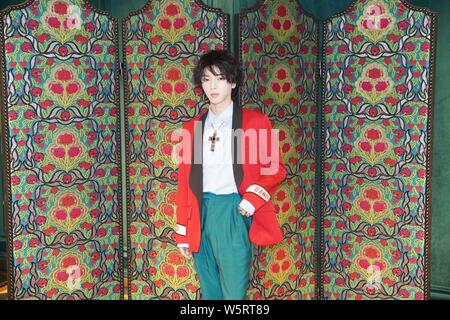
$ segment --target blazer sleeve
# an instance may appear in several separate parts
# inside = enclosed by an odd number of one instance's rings
[[[272,137],[273,133],[272,131],[273,127],[267,115],[263,114],[262,128],[267,130],[267,143],[260,143],[261,140],[258,141],[258,148],[263,148],[262,152],[259,152],[259,157],[261,161],[260,169],[261,171],[258,179],[246,189],[242,198],[248,201],[255,207],[255,214],[257,214],[257,210],[270,200],[277,188],[286,177],[286,170],[281,157],[279,143],[279,138],[272,142]],[[268,174],[263,172],[264,168],[275,168]],[[272,150],[276,153],[276,157],[272,155],[268,156],[268,150]],[[276,144],[272,146],[273,142]]]

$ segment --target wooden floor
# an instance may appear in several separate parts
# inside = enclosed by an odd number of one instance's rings
[[[0,300],[7,300],[7,285],[2,285],[4,286],[0,286]]]

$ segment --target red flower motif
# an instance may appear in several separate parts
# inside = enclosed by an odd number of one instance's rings
[[[67,272],[63,271],[59,271],[56,275],[56,279],[61,282],[66,282],[69,276]]]
[[[377,79],[381,77],[383,76],[381,75],[383,75],[381,70],[377,68],[373,68],[368,70],[368,77],[372,79]]]
[[[188,85],[184,82],[179,82],[175,84],[175,91],[177,94],[181,94],[187,91],[187,89]]]
[[[290,29],[291,27],[291,21],[287,20],[285,21],[284,21],[283,25],[283,29],[286,31]]]
[[[150,39],[152,43],[152,44],[156,44],[162,41],[162,38],[159,36],[155,36]]]
[[[61,198],[61,205],[65,207],[69,207],[74,205],[76,202],[75,196],[69,195]]]
[[[171,276],[173,276],[175,273],[173,266],[169,265],[164,265],[163,268],[163,272],[168,275]]]
[[[404,49],[405,47],[405,50],[410,52],[414,51],[415,47],[415,45],[413,43],[409,42],[407,44],[406,42]]]
[[[28,23],[28,27],[33,30],[37,29],[39,25],[39,23],[35,20],[30,20]]]
[[[62,210],[57,210],[54,214],[55,218],[59,220],[64,221],[67,219],[67,214],[66,210],[60,209]]]
[[[61,81],[66,81],[74,79],[72,73],[68,70],[64,69],[61,69],[56,72],[56,79],[60,80]]]
[[[266,23],[262,21],[261,22],[260,21],[258,25],[259,29],[261,29],[263,31],[267,30],[266,29]]]
[[[83,212],[81,208],[77,207],[76,207],[71,210],[69,216],[70,214],[71,219],[75,219],[79,218],[82,214]]]
[[[166,73],[166,78],[169,80],[174,82],[180,79],[181,77],[181,73],[178,69],[174,68],[170,68]]]
[[[406,29],[408,26],[408,22],[404,20],[403,20],[399,22],[398,23],[397,25],[400,30],[406,30]]]
[[[368,129],[366,133],[366,137],[371,140],[377,140],[381,138],[381,132],[379,130],[373,129]]]
[[[386,18],[384,18],[380,20],[379,25],[380,23],[380,28],[382,29],[386,29],[388,26],[390,22],[390,20]]]
[[[11,43],[9,42],[5,44],[5,48],[6,52],[10,53],[14,51],[14,45]]]
[[[277,93],[279,93],[281,90],[281,88],[279,84],[277,83],[273,83],[272,86],[273,91]]]
[[[283,69],[281,69],[277,71],[276,76],[277,74],[277,79],[282,80],[284,80],[287,76],[287,74],[285,70]]]
[[[22,44],[21,49],[22,51],[27,52],[31,51],[32,47],[30,43],[26,42]]]
[[[169,16],[174,16],[178,14],[179,14],[179,10],[178,6],[174,5],[175,4],[171,4],[166,7],[166,14]]]
[[[380,194],[378,190],[374,189],[368,189],[367,191],[366,189],[364,196],[368,199],[373,200],[380,199]]]
[[[277,12],[278,16],[283,17],[285,17],[287,15],[287,11],[286,7],[282,6],[280,6],[277,8]]]
[[[63,56],[66,56],[68,52],[68,50],[65,46],[61,46],[58,50],[58,53]]]
[[[346,24],[344,28],[345,31],[349,33],[354,31],[354,27],[355,28],[353,24]]]
[[[84,27],[86,31],[91,32],[95,29],[94,24],[91,23],[87,23]]]
[[[50,17],[47,19],[47,23],[50,27],[55,28],[60,28],[61,24],[61,23],[58,18],[54,17]]]
[[[66,15],[68,10],[68,7],[66,3],[61,1],[58,1],[53,4],[52,9],[53,12],[59,15]]]
[[[184,36],[184,40],[190,43],[193,43],[195,41],[195,37],[192,35],[189,34]]]
[[[388,147],[386,143],[383,143],[379,142],[381,143],[376,143],[374,146],[374,148],[375,152],[380,153],[381,153],[387,150]]]
[[[58,138],[58,143],[64,145],[69,145],[73,143],[74,143],[75,139],[76,138],[72,135],[74,134],[66,133],[65,134],[61,134]]]
[[[89,95],[94,96],[97,92],[97,88],[92,86],[90,87],[89,87],[87,91]]]
[[[278,250],[276,253],[276,260],[280,260],[279,261],[284,259],[286,256],[286,252],[283,250]]]
[[[68,94],[72,94],[77,93],[80,88],[79,84],[75,82],[74,82],[67,84],[66,90]]]
[[[170,20],[168,19],[163,19],[159,20],[159,23],[160,27],[166,30],[169,30],[171,28],[172,24]]]
[[[169,94],[173,92],[173,88],[171,84],[167,82],[163,82],[160,87],[160,88],[164,93]]]
[[[40,96],[42,93],[42,89],[37,87],[36,87],[32,89],[32,95],[35,96]]]
[[[288,83],[284,83],[282,87],[282,91],[286,93],[287,92],[291,89],[291,83],[287,82]]]
[[[188,276],[189,275],[189,271],[187,267],[183,266],[179,266],[181,267],[178,267],[176,273],[178,277],[183,278]]]
[[[424,42],[421,47],[422,51],[429,51],[430,47],[430,43],[428,42]]]
[[[277,264],[273,264],[271,267],[272,272],[275,273],[279,273],[280,269],[280,266]]]
[[[59,95],[62,95],[64,91],[64,87],[60,84],[56,83],[51,83],[49,87],[52,92]]]
[[[281,269],[284,271],[288,270],[291,264],[289,260],[288,262],[287,260],[283,262],[282,265]]]
[[[186,19],[182,18],[177,18],[176,20],[175,18],[174,25],[173,23],[175,29],[178,30],[183,28],[184,26],[185,28],[186,23]]]
[[[201,29],[202,27],[203,26],[201,21],[198,21],[194,22],[193,26],[196,31],[197,29],[197,31]]]
[[[360,143],[359,141],[359,146],[362,150],[366,152],[370,152],[371,150],[371,144],[365,141],[361,141]]]
[[[277,30],[279,30],[281,28],[281,24],[279,20],[277,19],[276,19],[272,21],[272,26]]]
[[[375,86],[375,88],[377,92],[381,92],[385,91],[388,87],[388,83],[385,81],[382,81],[378,82]]]
[[[366,269],[368,269],[370,265],[370,263],[365,259],[360,259],[358,262],[358,264],[361,268]]]
[[[368,247],[364,252],[365,256],[371,259],[376,259],[380,257],[380,253],[376,248],[372,247]]]

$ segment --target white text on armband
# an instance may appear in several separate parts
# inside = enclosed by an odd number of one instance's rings
[[[254,184],[252,185],[251,185],[247,188],[246,192],[250,192],[254,193],[258,195],[262,198],[267,202],[270,198],[270,194],[268,193],[266,189],[265,189],[261,186]]]

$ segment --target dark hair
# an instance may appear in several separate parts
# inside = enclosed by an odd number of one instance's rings
[[[206,68],[210,71],[215,75],[217,75],[214,71],[213,66],[216,66],[225,77],[228,82],[236,85],[235,92],[238,87],[241,81],[241,76],[242,72],[239,63],[235,57],[228,51],[224,50],[211,50],[203,55],[198,62],[194,70],[193,75],[193,81],[195,85],[201,85],[201,80]]]

